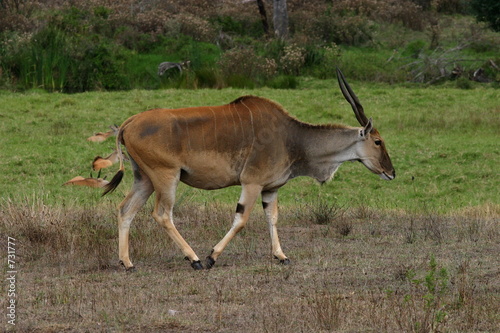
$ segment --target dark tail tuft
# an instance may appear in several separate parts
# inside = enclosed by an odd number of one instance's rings
[[[124,170],[120,169],[115,175],[109,183],[104,187],[106,189],[105,190],[102,195],[103,196],[114,191],[118,186],[122,180],[122,179],[124,175]]]

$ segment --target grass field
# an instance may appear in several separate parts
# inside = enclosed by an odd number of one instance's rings
[[[500,248],[500,187],[499,166],[500,90],[477,84],[466,90],[451,86],[409,87],[351,82],[352,86],[385,140],[397,173],[395,181],[385,182],[358,163],[344,164],[330,183],[320,186],[310,179],[294,179],[280,191],[281,216],[278,228],[285,253],[293,260],[291,266],[278,266],[271,257],[267,228],[261,211],[256,209],[246,229],[234,239],[211,271],[193,272],[179,251],[150,218],[151,202],[132,225],[131,256],[139,271],[126,275],[117,264],[117,238],[115,208],[129,189],[133,174],[127,169],[124,183],[111,195],[101,198],[99,190],[60,185],[77,175],[88,176],[94,156],[109,154],[113,149],[113,139],[100,144],[87,142],[86,138],[141,111],[157,107],[175,107],[224,104],[248,93],[274,99],[302,121],[357,125],[350,107],[342,98],[334,81],[302,81],[298,90],[173,90],[87,93],[67,95],[34,91],[23,94],[0,92],[0,196],[0,242],[5,250],[8,236],[16,239],[17,273],[17,332],[101,331],[188,332],[198,331],[243,332],[399,331],[414,332],[491,332],[499,330],[500,275],[498,255]],[[239,187],[209,192],[180,186],[175,216],[178,229],[202,258],[228,229],[239,193]],[[8,284],[2,283],[2,297],[7,294]],[[110,178],[118,167],[105,172]]]

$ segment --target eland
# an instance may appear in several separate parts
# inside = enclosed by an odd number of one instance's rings
[[[157,194],[152,215],[179,248],[195,269],[203,269],[200,259],[174,226],[172,213],[177,185],[181,182],[196,188],[212,190],[240,184],[242,189],[232,226],[224,237],[213,248],[205,263],[206,268],[212,267],[232,238],[244,227],[259,196],[269,225],[273,256],[283,264],[289,264],[289,260],[281,248],[276,226],[278,218],[278,190],[291,179],[301,176],[309,176],[322,183],[330,179],[341,164],[347,161],[359,161],[371,171],[387,181],[395,178],[395,172],[383,140],[370,119],[366,117],[362,106],[341,72],[337,68],[338,82],[345,99],[349,102],[361,127],[352,127],[341,125],[315,125],[302,122],[291,116],[277,103],[261,97],[243,96],[226,105],[196,107],[177,109],[154,109],[140,113],[129,118],[120,126],[116,141],[120,165],[119,170],[105,189],[104,195],[115,190],[124,176],[124,166],[121,145],[125,146],[133,169],[134,181],[131,191],[118,207],[119,252],[120,263],[128,270],[134,268],[129,256],[129,228],[134,217],[153,192]]]

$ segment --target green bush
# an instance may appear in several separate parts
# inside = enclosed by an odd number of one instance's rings
[[[373,28],[371,23],[365,18],[361,16],[342,16],[334,14],[328,14],[328,13],[321,16],[315,20],[314,32],[319,39],[325,41],[325,42],[355,46],[363,45],[367,42],[372,40],[373,36]]]
[[[203,67],[198,69],[194,70],[194,76],[191,81],[187,81],[193,86],[187,88],[222,88],[224,85],[223,80],[219,71],[212,67]]]
[[[403,56],[408,57],[414,58],[418,58],[420,54],[426,47],[426,43],[422,40],[416,40],[407,44],[405,48],[402,53]]]
[[[492,29],[496,31],[500,31],[500,2],[497,0],[471,0],[471,5],[472,9],[475,14],[476,18],[480,21],[486,22],[490,25]]]
[[[266,84],[268,87],[276,89],[296,89],[298,86],[298,82],[297,77],[289,75],[280,75],[276,77],[269,80]]]
[[[322,79],[335,78],[336,76],[336,67],[340,66],[341,56],[342,52],[340,47],[333,43],[331,45],[325,46],[321,48],[317,48],[318,53],[317,58],[313,66],[312,73],[315,77]]]
[[[256,86],[275,75],[277,68],[276,62],[272,59],[267,58],[257,55],[253,48],[235,48],[225,52],[221,57],[218,63],[219,68],[226,81],[227,85],[237,87],[242,87],[251,88]]]
[[[69,51],[70,49],[70,41],[68,37],[65,33],[55,29],[47,28],[34,35],[24,48],[19,49],[17,54],[11,58],[11,68],[16,69],[20,84],[24,89],[40,88],[52,91],[64,91],[74,62]]]
[[[126,58],[122,48],[109,44],[104,41],[93,44],[82,43],[74,55],[75,63],[65,90],[73,92],[98,89],[111,90],[117,90],[128,89],[130,85],[127,78],[124,67]]]
[[[2,57],[2,67],[11,72],[13,76],[18,77],[17,85],[19,89],[26,89],[41,88],[49,91],[76,92],[98,89],[114,90],[130,88],[124,67],[126,56],[122,47],[116,46],[105,40],[93,40],[81,37],[75,37],[53,27],[49,26],[31,37],[24,40],[20,46],[12,47],[15,52],[7,57]]]

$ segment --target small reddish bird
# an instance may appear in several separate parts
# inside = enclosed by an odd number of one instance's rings
[[[110,131],[104,132],[100,132],[96,133],[92,136],[88,138],[87,137],[87,141],[94,142],[101,142],[105,141],[108,137],[117,135],[119,129],[116,125],[112,125],[111,127],[110,125]]]
[[[94,171],[100,171],[100,170],[111,166],[119,161],[119,156],[117,151],[115,150],[113,153],[106,157],[96,156],[93,161],[92,163],[92,167]],[[124,156],[122,156],[123,159],[128,159]]]
[[[101,188],[110,183],[106,180],[101,178],[94,178],[92,177],[86,178],[79,176],[77,176],[63,184],[64,187],[64,185],[68,185],[85,186],[95,188]]]

